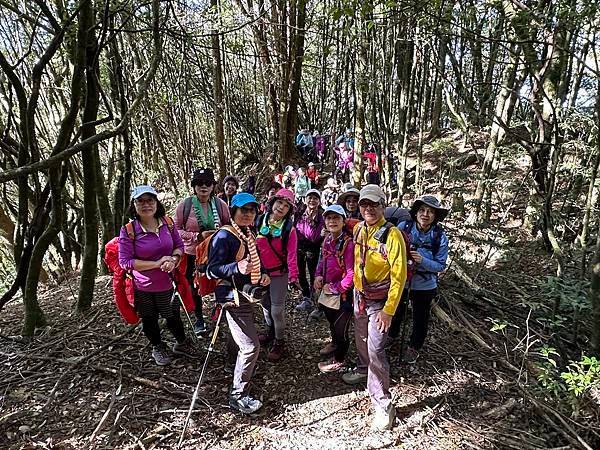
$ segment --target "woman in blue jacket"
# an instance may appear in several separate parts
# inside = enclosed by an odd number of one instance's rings
[[[398,224],[398,228],[406,233],[410,239],[410,244],[409,266],[412,261],[412,269],[413,275],[411,281],[406,283],[401,302],[392,321],[389,333],[389,338],[394,339],[398,336],[407,306],[408,298],[412,303],[412,332],[404,360],[411,364],[415,363],[419,356],[419,352],[423,346],[427,334],[432,300],[436,297],[438,285],[438,273],[445,271],[448,254],[448,239],[443,229],[439,224],[447,215],[449,210],[443,207],[438,199],[431,195],[423,195],[414,202],[410,210],[411,220],[405,221]]]
[[[231,225],[222,227],[211,239],[208,255],[207,274],[210,278],[221,280],[215,290],[216,302],[223,305],[235,302],[239,304],[228,307],[225,312],[232,339],[235,343],[236,359],[233,377],[233,384],[229,398],[229,406],[245,414],[252,414],[261,408],[263,402],[250,396],[250,383],[259,354],[260,346],[254,319],[253,305],[249,300],[253,292],[259,291],[270,283],[270,279],[262,270],[255,242],[255,237],[251,230],[258,210],[258,202],[252,194],[240,193],[233,196],[230,207],[231,217]],[[241,293],[250,293],[250,297]]]

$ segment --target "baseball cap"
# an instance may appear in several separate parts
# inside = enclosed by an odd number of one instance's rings
[[[231,207],[242,207],[252,203],[256,206],[258,206],[258,202],[255,197],[251,194],[244,192],[234,195],[231,201]]]
[[[312,195],[310,194],[317,196],[320,200],[321,198],[321,192],[317,189],[316,189],[312,188],[314,189],[309,189],[306,193],[306,197],[308,197],[308,195]]]
[[[323,217],[325,217],[329,214],[334,213],[339,215],[345,218],[347,217],[346,213],[342,206],[335,204],[327,207],[323,213]]]
[[[360,189],[359,203],[365,199],[374,202],[379,203],[377,202],[385,203],[386,199],[385,193],[383,191],[380,186],[373,184],[369,184]]]
[[[151,186],[147,185],[140,185],[133,188],[131,194],[131,199],[136,199],[143,195],[144,194],[150,194],[156,197],[158,196],[158,194],[155,189]]]

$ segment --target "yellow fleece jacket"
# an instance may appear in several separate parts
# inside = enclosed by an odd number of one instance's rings
[[[364,274],[368,284],[374,283],[390,279],[390,286],[387,299],[383,309],[386,314],[393,315],[398,307],[407,277],[407,260],[405,244],[400,231],[395,227],[390,228],[386,242],[387,258],[384,258],[380,251],[381,244],[374,238],[375,233],[387,222],[384,217],[374,225],[368,227],[364,221],[357,224],[358,234],[355,240],[355,256],[354,279],[355,289],[362,291],[363,284],[361,267],[363,250],[366,246]]]

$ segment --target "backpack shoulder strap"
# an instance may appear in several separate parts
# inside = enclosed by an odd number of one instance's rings
[[[135,240],[135,236],[134,223],[133,221],[129,221],[125,226],[127,233],[128,236],[131,240]]]
[[[183,213],[183,219],[182,226],[184,230],[186,230],[186,226],[192,207],[192,196],[188,197],[184,200]]]
[[[390,229],[395,226],[390,222],[386,222],[385,224],[380,227],[374,235],[374,239],[383,244],[385,244],[390,230]]]
[[[230,225],[224,225],[220,228],[224,230],[225,230],[232,234],[239,240],[240,244],[240,246],[236,255],[236,261],[238,261],[242,259],[244,255],[245,251],[245,241],[241,238],[236,230]],[[214,232],[213,236],[217,234],[215,233]]]
[[[407,220],[404,225],[403,230],[406,234],[410,234],[410,232],[412,229],[414,223],[413,220]]]
[[[346,273],[346,269],[344,259],[345,252],[349,243],[351,239],[351,238],[348,234],[344,233],[343,238],[343,239],[338,245],[336,256],[338,263],[339,266],[344,274]]]
[[[162,219],[163,223],[167,225],[169,229],[169,233],[170,231],[172,233],[174,229],[174,220],[169,216],[163,216]]]
[[[431,244],[432,248],[432,255],[435,256],[439,251],[441,244],[441,236],[443,232],[443,227],[439,224],[435,224],[435,225],[432,231],[432,240]]]
[[[291,216],[287,218],[283,227],[282,234],[282,249],[287,255],[287,247],[289,239],[293,225],[293,220]]]

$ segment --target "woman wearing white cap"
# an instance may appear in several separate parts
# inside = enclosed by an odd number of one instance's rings
[[[345,231],[346,213],[340,205],[332,205],[325,210],[324,214],[328,235],[325,239],[322,246],[314,284],[315,290],[320,291],[319,302],[330,325],[331,342],[320,351],[321,356],[326,356],[331,358],[318,364],[319,370],[324,373],[329,373],[339,371],[345,367],[345,361],[350,343],[348,332],[353,313],[353,296],[354,256],[354,245],[351,235]]]

